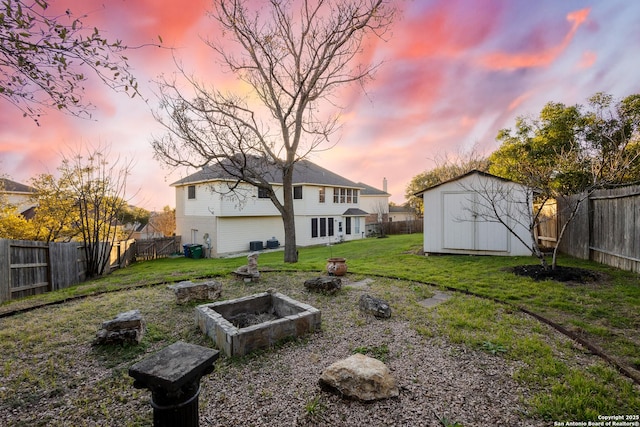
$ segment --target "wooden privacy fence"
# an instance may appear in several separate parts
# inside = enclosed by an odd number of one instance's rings
[[[34,241],[24,241],[0,239],[0,302],[6,301],[69,287],[84,281],[87,276],[87,265],[83,243],[78,242],[62,243],[50,243]],[[115,242],[112,246],[105,242],[101,244],[101,251],[109,251],[109,265],[107,272],[128,266],[136,258],[136,240],[131,240]],[[163,253],[169,245],[168,240],[166,245],[155,251]],[[177,237],[177,247],[181,238]],[[174,243],[174,249],[176,239],[170,238]]]
[[[84,280],[86,275],[84,252],[80,243],[53,243],[0,239],[0,302],[69,287]]]
[[[590,195],[587,200],[583,201],[576,217],[569,225],[558,248],[563,252],[581,259],[588,259],[630,271],[640,272],[640,185],[606,190],[599,190]],[[560,225],[566,220],[567,204],[559,201],[558,206]],[[573,196],[569,203],[581,196]]]
[[[135,260],[150,260],[164,257],[168,257],[182,252],[181,241],[181,236],[170,237],[142,240],[137,240],[135,244]]]
[[[424,228],[424,223],[422,219],[416,219],[418,220],[400,221],[396,221],[388,222],[384,225],[387,229],[387,234],[393,235],[404,234],[422,233]]]

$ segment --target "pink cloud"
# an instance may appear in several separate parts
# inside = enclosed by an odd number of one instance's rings
[[[554,62],[569,45],[573,39],[578,29],[586,20],[590,12],[590,8],[587,8],[569,13],[566,17],[567,21],[572,24],[568,32],[559,44],[533,52],[516,53],[498,52],[494,52],[484,56],[480,61],[481,65],[492,70],[512,70],[522,68],[530,68],[547,66]]]
[[[587,51],[583,53],[579,63],[578,64],[578,68],[581,69],[585,69],[593,67],[593,66],[596,62],[598,57],[597,53],[592,51]]]

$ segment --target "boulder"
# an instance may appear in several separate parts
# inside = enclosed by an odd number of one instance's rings
[[[305,288],[311,291],[322,293],[330,294],[334,294],[340,290],[342,285],[342,281],[339,277],[331,276],[322,276],[312,279],[306,280],[304,283]]]
[[[325,369],[322,373],[319,382],[321,387],[325,390],[339,393],[341,396],[367,402],[399,396],[399,390],[395,379],[391,374],[387,366],[382,361],[360,354],[356,354],[347,358],[334,363]]]
[[[99,345],[117,343],[138,343],[142,340],[145,330],[145,323],[139,310],[132,310],[118,314],[114,319],[103,322],[100,330],[96,333],[96,337],[93,343],[95,345]]]
[[[387,302],[377,298],[371,296],[367,294],[363,294],[360,298],[359,303],[359,307],[361,312],[381,318],[391,318],[391,308]]]
[[[190,281],[184,281],[167,287],[172,290],[173,290],[178,304],[184,304],[193,301],[212,301],[221,297],[222,291],[222,283],[215,281],[209,281],[198,283],[194,283]]]

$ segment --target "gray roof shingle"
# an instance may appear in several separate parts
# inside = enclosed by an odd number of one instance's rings
[[[356,188],[365,188],[365,184],[356,183],[330,171],[315,164],[307,160],[300,160],[295,165],[293,180],[295,185],[310,184]],[[188,184],[213,181],[218,180],[233,180],[237,179],[229,171],[239,170],[228,162],[223,166],[219,164],[209,165],[194,173],[171,184],[173,186],[180,186]],[[276,165],[268,164],[261,168],[261,176],[272,184],[278,184],[282,183],[282,172]]]

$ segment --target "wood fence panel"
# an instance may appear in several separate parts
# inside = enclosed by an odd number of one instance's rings
[[[11,241],[9,250],[11,275],[10,298],[14,299],[43,293],[52,290],[51,276],[50,271],[50,257],[48,244],[44,242],[20,241]]]
[[[640,272],[640,186],[632,186],[617,189],[603,190],[594,193],[590,198],[591,212],[591,236],[589,248],[590,252],[590,259],[622,269]]]
[[[586,200],[581,203],[576,216],[568,225],[566,230],[559,245],[559,250],[564,253],[580,259],[589,259],[589,245],[590,225],[589,202]],[[584,195],[570,196],[566,201],[561,199],[557,201],[558,217],[558,234],[563,226],[566,222],[571,212],[570,207],[577,201],[579,197],[584,197]]]
[[[11,295],[10,288],[11,284],[10,251],[10,241],[5,239],[1,239],[0,242],[0,302],[10,301]]]
[[[181,236],[172,236],[163,238],[139,240],[136,241],[135,248],[135,260],[150,260],[158,258],[171,256],[182,251],[180,244],[181,242]]]
[[[57,290],[69,287],[82,282],[86,273],[81,260],[79,260],[79,244],[75,243],[50,243],[51,271],[53,290]]]
[[[577,258],[587,259],[631,271],[640,272],[640,186],[630,186],[616,189],[599,190],[590,195],[589,199],[584,201],[576,217],[568,227],[560,245],[561,251]],[[559,202],[559,224],[566,220],[566,216],[563,212],[568,204]],[[574,196],[570,201],[575,201],[578,196]]]
[[[385,223],[385,227],[387,230],[387,234],[393,235],[406,234],[421,233],[423,232],[424,222],[422,219],[406,221],[394,221]]]

